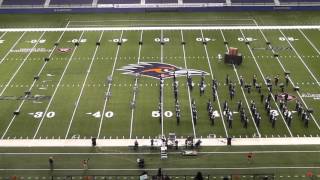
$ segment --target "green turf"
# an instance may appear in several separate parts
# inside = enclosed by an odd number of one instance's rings
[[[221,137],[231,136],[238,137],[252,137],[259,134],[263,137],[289,137],[291,132],[293,136],[318,136],[319,132],[316,121],[319,125],[319,101],[311,98],[303,98],[307,106],[314,109],[315,122],[312,118],[307,129],[296,113],[291,127],[287,128],[283,119],[279,116],[276,124],[276,128],[272,128],[260,99],[260,95],[253,89],[251,94],[241,92],[241,88],[238,84],[237,75],[242,75],[247,83],[251,83],[253,74],[257,75],[259,83],[263,83],[263,77],[269,76],[273,79],[274,75],[279,74],[283,83],[284,69],[291,72],[292,81],[300,87],[300,93],[319,94],[319,86],[301,61],[308,67],[317,80],[319,79],[319,30],[280,30],[243,30],[204,30],[202,36],[213,39],[205,45],[195,40],[202,37],[201,30],[181,30],[163,31],[163,38],[170,38],[169,42],[162,46],[154,40],[161,37],[161,30],[145,31],[111,31],[65,32],[62,37],[57,48],[73,48],[70,52],[62,53],[55,50],[48,63],[44,66],[44,58],[49,56],[50,52],[39,52],[27,53],[15,52],[7,53],[10,49],[31,48],[35,45],[28,41],[40,39],[42,32],[26,32],[18,43],[23,32],[9,32],[2,37],[5,42],[0,45],[0,58],[6,57],[0,67],[0,92],[4,92],[2,96],[23,96],[33,82],[33,78],[45,66],[32,90],[32,94],[53,96],[51,104],[48,99],[37,103],[30,101],[25,101],[21,108],[21,114],[13,119],[12,113],[21,105],[21,100],[0,100],[0,133],[6,138],[69,138],[73,137],[88,138],[99,136],[99,138],[148,138],[160,135],[163,127],[163,134],[175,132],[178,137],[184,137],[192,135],[205,138],[212,134]],[[77,14],[41,15],[1,15],[1,27],[64,27],[70,19],[70,27],[99,26],[151,26],[155,25],[172,26],[179,24],[196,25],[254,25],[255,21],[260,25],[317,24],[318,12],[275,13],[249,12],[247,13],[205,13],[177,14],[173,13],[135,14],[126,15],[120,14],[91,14],[81,15]],[[175,107],[173,94],[172,79],[165,79],[164,96],[164,111],[172,111],[173,117],[164,117],[163,126],[159,123],[159,118],[152,117],[152,111],[157,111],[159,100],[159,80],[145,77],[139,78],[135,107],[132,120],[130,104],[134,94],[133,87],[136,77],[124,74],[118,70],[124,66],[137,63],[140,53],[140,62],[163,62],[185,68],[202,70],[211,73],[204,79],[208,85],[204,96],[199,96],[199,87],[195,87],[189,96],[196,101],[199,119],[194,127],[190,115],[188,92],[185,77],[179,77],[179,100],[181,104],[181,122],[178,126],[175,119]],[[159,161],[159,155],[145,155],[147,162],[147,168],[154,169],[161,167],[167,168],[196,167],[261,167],[286,166],[319,167],[319,153],[299,153],[274,153],[259,155],[252,164],[248,164],[243,154],[211,155],[201,155],[196,158],[183,158],[175,153],[166,161]],[[237,101],[242,100],[247,113],[250,117],[245,101],[255,101],[263,119],[259,128],[255,127],[251,117],[248,129],[243,128],[240,122],[239,114],[234,114],[233,129],[225,128],[228,123],[217,117],[214,127],[210,125],[205,103],[211,98],[211,83],[212,77],[217,79],[220,84],[218,88],[219,104],[216,100],[213,104],[215,111],[227,99],[232,110],[236,111]],[[8,155],[1,155],[0,169],[30,168],[39,169],[47,168],[47,155],[22,156]],[[138,155],[116,155],[101,157],[92,153],[92,168],[136,168],[135,160]],[[228,47],[237,47],[244,56],[244,63],[234,68],[218,60],[217,55],[227,51],[224,41],[228,41]],[[307,169],[300,169],[293,172],[287,169],[270,169],[268,170],[245,170],[240,173],[275,173],[279,176],[298,175],[306,174]],[[80,160],[87,157],[83,155],[74,156],[63,155],[56,157],[62,161],[58,168],[80,168]],[[63,32],[45,32],[42,38],[47,42],[36,44],[36,48],[52,49]],[[270,50],[252,50],[252,55],[249,48],[266,48],[266,41],[270,41],[272,46],[287,48],[291,46],[295,49],[279,51],[279,62]],[[224,84],[226,75],[236,84],[236,98],[231,101],[228,94],[228,86]],[[25,172],[21,171],[11,172],[4,172],[2,178],[16,173],[34,175],[38,173],[49,176],[50,172],[38,171]],[[112,96],[105,102],[105,95],[108,90],[107,78],[111,73],[115,64],[111,88]],[[238,39],[244,36],[256,39],[248,45]],[[236,173],[230,170],[209,170],[204,173]],[[48,109],[45,117],[36,118],[28,113],[44,112]],[[280,40],[282,33],[297,40],[290,42]],[[112,40],[121,38],[129,40],[118,47]],[[284,90],[299,98],[291,84]],[[62,148],[53,151],[70,152],[78,152],[83,150]],[[102,113],[113,113],[112,117],[95,117],[91,115]],[[79,38],[87,40],[76,47],[71,41]],[[132,152],[125,149],[113,148],[102,151]],[[189,170],[185,172],[172,171],[173,174],[192,174],[196,171]],[[318,146],[298,147],[299,150],[319,148]],[[10,149],[2,148],[2,152],[22,151],[19,149]],[[117,172],[98,171],[91,173],[104,174],[113,174]],[[238,147],[244,151],[256,150],[251,147]],[[86,83],[84,81],[92,61],[92,65]],[[294,101],[288,103],[289,109],[294,109]],[[192,77],[196,84],[200,82],[200,77]],[[138,42],[140,38],[144,42],[140,50]],[[21,16],[34,21],[20,21]],[[130,171],[125,174],[136,174],[141,171]],[[262,91],[266,96],[267,88],[263,85]],[[80,174],[76,172],[62,172],[62,174]],[[95,47],[100,36],[101,46]],[[96,152],[96,150],[87,149],[83,152]],[[272,109],[276,109],[276,103],[272,101]],[[274,88],[274,93],[280,92],[280,88]],[[186,45],[181,45],[182,35]],[[8,87],[4,86],[14,76]],[[233,151],[234,149],[224,149],[220,151]],[[318,168],[309,168],[318,173]],[[32,149],[32,153],[43,149]],[[46,115],[54,113],[54,118]],[[64,71],[64,75],[59,83],[60,78]],[[285,147],[290,150],[296,147]],[[95,49],[97,54],[93,60]],[[82,96],[79,98],[83,86]],[[77,107],[75,103],[80,99]],[[217,149],[208,149],[215,152]]]

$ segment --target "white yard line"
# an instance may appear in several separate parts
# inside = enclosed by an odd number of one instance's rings
[[[285,35],[281,29],[279,29],[280,32],[286,40],[287,42],[293,50],[301,62],[305,67],[314,80],[315,80],[319,87],[320,87],[320,83],[317,78],[316,78],[314,74],[309,68],[304,61],[300,55],[296,50],[288,39],[286,35]]]
[[[5,31],[0,37],[0,39],[4,37],[7,33],[7,31]]]
[[[280,169],[320,169],[320,166],[274,166],[270,167],[266,166],[268,167],[224,167],[218,168],[206,167],[198,168],[200,167],[180,168],[162,168],[163,171],[177,171],[196,170],[255,170]],[[141,169],[101,169],[95,168],[97,169],[88,169],[85,171],[141,171]],[[52,169],[23,169],[19,168],[15,169],[9,169],[2,168],[4,169],[0,169],[0,171],[49,171]],[[56,169],[55,167],[54,171],[84,171],[83,168],[77,169]],[[146,168],[142,170],[151,171],[155,171],[159,169],[157,168],[154,169],[150,168]]]
[[[298,29],[299,31],[309,43],[317,53],[319,55],[320,55],[320,51],[318,49],[314,44],[313,42],[312,44],[312,42],[305,34],[301,29]]]
[[[186,86],[186,88],[188,92],[188,97],[189,103],[191,122],[192,120],[191,124],[192,123],[194,138],[198,137],[196,135],[196,134],[194,122],[192,111],[191,100],[191,95],[190,90],[188,86]],[[182,44],[183,53],[183,57],[185,66],[185,69],[188,69],[186,59],[186,55],[185,46],[186,45]],[[184,42],[184,39],[183,32],[181,29],[180,33],[181,31],[181,41]],[[228,136],[228,134],[226,131],[226,135]]]
[[[164,109],[164,86],[161,88],[160,86],[161,90],[160,92],[161,104],[161,115],[160,113],[161,117],[161,134],[163,138],[164,136],[164,111],[163,113]],[[162,64],[163,62],[163,44],[161,44],[161,53],[160,58]],[[161,36],[160,38],[162,43],[163,41],[163,30],[161,30]],[[164,79],[163,82],[165,81]]]
[[[32,53],[33,49],[37,46],[39,41],[43,36],[45,33],[44,31],[38,39],[37,43],[34,44],[30,51],[27,55],[23,60],[19,67],[18,68],[11,77],[9,81],[7,82],[5,86],[0,93],[0,96],[2,96],[5,91],[9,85],[10,85],[12,81],[15,77],[23,65],[24,65],[28,58]]]
[[[251,44],[248,44],[246,45],[248,49],[250,52],[251,56],[252,56],[255,63],[259,71],[261,76],[262,76],[265,86],[266,84],[266,80],[264,75],[261,69],[259,64],[258,63],[254,54],[250,45]],[[291,137],[293,137],[293,135],[284,118],[282,113],[281,112],[281,111],[273,95],[271,95],[272,98],[275,103],[275,104],[280,115]],[[246,38],[242,30],[240,28],[240,31],[244,39],[246,39]]]
[[[204,19],[200,19],[196,18],[192,19],[169,19],[166,18],[162,19],[149,19],[151,20],[143,19],[125,19],[117,20],[113,19],[103,20],[97,20],[91,21],[81,20],[71,21],[71,23],[74,22],[92,22],[96,23],[107,22],[133,22],[137,21],[146,22],[172,22],[179,21],[177,22],[184,21],[204,21]],[[212,19],[207,19],[210,20],[210,21],[213,20],[233,21],[252,21],[254,22],[255,20],[251,18],[219,18],[216,18]]]
[[[106,153],[100,152],[88,152],[81,153],[73,152],[67,153],[69,152],[49,152],[29,153],[21,153],[19,152],[15,153],[7,152],[9,153],[3,152],[5,153],[0,153],[0,155],[17,155],[21,156],[30,155],[151,155],[155,154],[157,155],[160,153],[156,152],[104,152]],[[320,153],[320,151],[314,150],[300,150],[302,151],[296,150],[287,150],[289,151],[283,150],[271,150],[269,151],[236,151],[232,152],[226,151],[201,151],[197,153],[200,154],[245,154],[249,153],[260,154],[269,154],[288,153]],[[176,154],[180,155],[182,153],[180,152],[168,152],[168,154]]]
[[[67,63],[61,76],[53,93],[49,102],[43,114],[44,114],[41,119],[39,124],[33,137],[33,139],[35,139],[44,120],[46,116],[45,116],[47,113],[51,105],[51,103],[52,103],[56,93],[60,86],[60,82],[61,83],[68,68],[73,59],[73,57],[75,53],[79,46],[75,46],[75,47],[68,61],[68,63]],[[79,41],[80,41],[84,33],[84,31],[83,31],[80,36],[78,40]]]
[[[71,118],[69,122],[68,128],[65,136],[65,138],[66,140],[69,134],[69,132],[71,128],[72,122],[73,124],[74,117],[79,106],[79,103],[82,96],[83,92],[84,89],[88,78],[91,71],[92,66],[96,56],[96,52],[97,53],[100,46],[96,45],[96,47],[92,57],[91,60],[89,67],[88,67],[86,75],[84,81],[83,81],[79,96],[78,97],[72,114]],[[102,31],[102,33],[100,35],[98,42],[100,42],[102,38],[104,31]]]
[[[3,62],[10,53],[12,49],[13,51],[13,47],[14,49],[18,43],[19,43],[22,38],[26,33],[25,31],[23,34],[22,32],[22,34],[11,47],[10,49],[0,61],[0,64],[4,63]]]
[[[6,129],[1,138],[2,139],[4,138],[7,132],[11,126],[17,116],[15,113],[14,115],[10,121],[10,122]],[[20,104],[17,110],[15,111],[20,111],[22,107],[26,100],[26,97],[29,95],[25,95],[25,97]],[[47,65],[48,61],[45,61],[43,65],[37,75],[38,76],[40,76],[46,65]],[[31,91],[37,81],[38,80],[34,79],[28,91]],[[50,53],[48,57],[49,58],[51,57],[57,47],[57,45],[54,45],[54,47],[52,51]],[[60,36],[58,40],[58,42],[60,41],[63,36],[65,32],[66,31],[63,31]]]
[[[243,88],[244,87],[240,86],[243,96],[245,99],[246,104],[252,120],[254,125],[259,137],[261,137],[261,134],[256,124],[251,111],[250,108],[248,101]],[[236,75],[238,81],[240,84],[240,79],[236,68],[234,64],[233,65],[233,69]],[[224,41],[225,43],[226,41],[226,39],[224,35],[222,30],[220,30],[220,32]],[[227,51],[229,50],[228,44],[225,44]]]
[[[103,108],[100,121],[99,126],[97,137],[98,139],[100,136],[101,130],[105,114],[106,108],[107,103],[109,98],[112,98],[106,96],[105,99]],[[113,65],[111,75],[112,80],[113,80],[113,76],[117,60],[118,60],[118,56],[119,52],[121,46],[119,45],[118,44],[116,54],[115,56]],[[107,96],[110,92],[112,83],[109,83],[107,91]],[[122,41],[123,31],[122,29],[121,34],[119,40],[120,43]]]
[[[308,110],[309,108],[302,97],[299,91],[296,91],[296,92],[298,95],[301,101]],[[280,66],[284,72],[288,72],[287,71],[284,67],[279,57],[276,57],[277,60]],[[319,130],[320,130],[320,127],[313,115],[314,114],[310,114],[311,116],[311,117],[315,123]],[[269,42],[264,33],[261,29],[259,30],[266,42]],[[294,85],[295,87],[295,84],[292,79],[293,78],[289,77],[289,80],[293,87]],[[276,54],[275,53],[275,52],[272,47],[270,43],[268,46],[272,51],[272,53]]]
[[[209,66],[211,78],[212,81],[214,78],[213,73],[210,61],[210,59],[207,49],[207,45],[205,44],[203,44],[204,50],[205,48],[206,58]],[[222,121],[226,134],[228,134],[227,131],[225,124],[224,116],[222,111],[220,103],[220,99],[218,94],[216,91],[216,95],[219,109],[222,120]],[[202,40],[204,40],[203,30],[202,29],[200,30],[201,34]]]
[[[305,34],[301,29],[298,29],[298,30],[304,37],[309,43],[318,54],[320,55],[320,51],[318,49],[314,44],[313,42],[312,44],[312,42]]]
[[[226,30],[240,30],[238,29],[247,30],[253,30],[266,29],[270,30],[287,29],[320,29],[320,25],[299,25],[295,26],[168,26],[156,26],[134,27],[94,27],[72,28],[67,28],[66,31],[119,31],[124,30],[128,31],[141,30],[147,31],[148,30],[221,30],[219,29]],[[0,29],[0,32],[37,32],[41,31],[52,32],[63,31],[66,29],[64,28],[3,28],[5,29]]]
[[[132,136],[133,126],[134,112],[135,108],[136,107],[132,107],[131,113],[130,126],[130,130],[129,137],[131,140]],[[139,65],[141,54],[141,52],[142,44],[139,44],[138,57],[137,62]],[[133,97],[132,102],[135,103],[136,99],[136,91],[139,89],[135,89],[133,92]],[[138,79],[136,76],[135,80],[134,87],[138,88]],[[142,42],[143,38],[143,29],[140,34],[140,42]],[[135,104],[133,105],[135,106]]]

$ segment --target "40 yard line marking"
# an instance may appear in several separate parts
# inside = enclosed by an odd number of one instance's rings
[[[266,82],[267,82],[263,73],[258,63],[254,54],[250,45],[248,44],[246,45],[250,52],[251,56],[252,56],[255,63],[260,73],[260,74],[262,77],[265,84],[266,86]],[[282,113],[281,112],[281,111],[273,95],[271,95],[272,98],[275,103],[276,106],[283,121],[283,122],[285,125],[291,137],[293,137],[292,133],[285,120]],[[242,30],[240,28],[240,31],[244,39],[246,39],[246,38]]]
[[[210,59],[207,49],[207,45],[205,44],[203,44],[204,50],[205,48],[206,57],[209,67],[211,76],[211,80],[215,79],[214,78],[212,68],[210,63]],[[219,96],[217,92],[216,91],[217,102],[218,100],[218,105],[222,120],[225,132],[227,133],[225,134],[229,134],[227,132],[227,130],[225,125],[223,113],[221,108]],[[200,32],[201,32],[202,39],[204,39],[203,31],[201,28]]]
[[[4,138],[7,132],[11,126],[17,116],[17,115],[14,114],[14,115],[10,121],[10,122],[5,131],[2,137],[0,138],[2,139]],[[37,76],[41,76],[40,75],[44,69],[48,62],[49,61],[45,61],[43,65],[37,75]],[[21,111],[19,110],[21,109],[23,105],[26,100],[26,97],[29,95],[25,95],[25,97],[21,103],[20,104],[17,110],[17,111]],[[34,79],[28,91],[31,91],[37,81],[38,80]],[[54,45],[54,47],[52,51],[50,53],[48,57],[49,58],[51,57],[57,47],[57,45]],[[60,41],[63,36],[65,32],[66,31],[63,31],[60,36],[58,40],[58,42]]]
[[[131,140],[132,136],[133,124],[133,119],[135,107],[132,107],[131,113],[130,128],[130,132],[129,137]],[[142,46],[143,45],[139,44],[138,57],[138,61],[137,61],[139,65],[141,54],[141,50]],[[137,89],[136,89],[133,94],[133,97],[132,102],[135,103],[136,99],[136,93]],[[142,42],[143,38],[143,29],[140,34],[140,42]],[[137,82],[138,84],[138,79],[136,76],[135,81],[135,82],[134,86],[138,88]]]
[[[37,43],[35,43],[35,44],[27,55],[23,60],[19,67],[18,68],[11,77],[9,81],[7,82],[5,86],[2,90],[0,94],[1,97],[5,91],[10,84],[11,82],[15,77],[20,70],[23,65],[24,65],[28,58],[32,53],[34,48],[38,45],[39,40],[42,38],[45,33],[44,31],[38,39]]]
[[[307,70],[314,80],[315,80],[319,87],[320,87],[320,83],[313,73],[306,64],[303,59],[293,46],[286,36],[280,28],[279,30],[280,32],[286,40],[287,42],[293,50],[297,56],[298,58]]]
[[[16,47],[15,46],[19,43],[22,38],[26,33],[27,32],[23,32],[22,34],[11,47],[10,49],[0,61],[0,63],[1,65],[6,58],[11,52],[12,49]]]
[[[109,97],[106,97],[105,99],[103,108],[101,117],[100,121],[99,126],[97,137],[98,139],[100,136],[101,130],[105,114],[107,102],[108,102]],[[119,51],[121,46],[118,44],[117,50],[116,53],[115,58],[112,69],[111,75],[111,79],[113,79],[113,76],[116,64],[118,57]],[[112,83],[110,83],[108,84],[107,95],[110,93]],[[123,31],[122,29],[121,34],[119,40],[120,43],[122,40],[123,35]]]
[[[71,117],[70,122],[68,126],[67,133],[66,131],[65,139],[67,139],[70,129],[74,119],[74,117],[79,106],[79,103],[82,96],[83,92],[85,86],[89,75],[91,71],[92,66],[96,56],[96,54],[100,46],[97,45],[93,54],[89,67],[88,67],[86,75],[81,88],[80,93],[77,99],[75,108],[74,109]],[[102,38],[104,31],[101,32],[103,33],[101,33],[98,41],[100,42]]]
[[[194,121],[192,113],[191,99],[190,90],[188,86],[186,86],[188,93],[189,106],[190,110],[190,114],[192,123],[194,138],[196,138],[196,133],[195,128]],[[186,45],[182,44],[183,54],[184,63],[185,65],[185,69],[187,69],[186,57],[185,46]],[[180,33],[181,31],[180,35],[181,33],[181,39],[183,43],[184,41],[183,31],[181,29]],[[227,137],[228,135],[226,131]]]
[[[299,97],[301,101],[308,110],[309,108],[302,97],[299,91],[296,91],[296,92]],[[277,60],[280,66],[284,72],[288,72],[287,71],[284,67],[279,57],[276,57]],[[319,130],[320,130],[320,127],[313,115],[314,114],[311,114],[310,113],[311,117],[315,123]],[[261,29],[259,30],[263,37],[265,41],[265,42],[269,42],[263,31]],[[289,82],[293,85],[291,86],[295,86],[295,84],[292,79],[293,78],[289,77]],[[270,43],[268,46],[272,51],[272,53],[276,54],[275,53],[275,52],[272,47]]]
[[[248,101],[243,88],[244,87],[240,86],[243,96],[244,96],[247,107],[254,125],[259,137],[261,137],[261,133],[260,133],[258,128],[256,124],[251,111],[249,105]],[[240,79],[238,73],[238,72],[234,64],[233,65],[233,69],[236,75],[238,81],[240,84]],[[220,30],[220,32],[224,41],[225,43],[226,41],[226,39],[222,30]],[[225,46],[228,52],[229,48],[228,44],[225,44]]]
[[[45,114],[47,114],[48,111],[54,98],[57,91],[68,68],[73,59],[73,57],[75,53],[79,46],[76,46],[73,51],[68,61],[67,65],[66,65],[62,74],[58,82],[56,87],[50,100],[44,112],[44,114],[41,119],[39,124],[33,137],[33,139],[35,139],[43,122],[45,117],[46,117]],[[84,33],[84,31],[83,31],[80,36],[78,40],[79,41],[80,41]]]

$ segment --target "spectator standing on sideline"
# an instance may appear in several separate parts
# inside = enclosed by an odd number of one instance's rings
[[[83,160],[82,163],[83,170],[88,170],[88,163],[89,159],[85,160]]]
[[[250,151],[247,155],[248,164],[249,163],[251,163],[253,159],[253,153],[251,152]]]
[[[50,157],[49,158],[49,164],[50,170],[53,170],[54,168],[54,160],[52,156]]]

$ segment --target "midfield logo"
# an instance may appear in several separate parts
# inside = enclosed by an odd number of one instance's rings
[[[131,64],[123,67],[119,69],[117,69],[125,72],[122,74],[127,74],[137,76],[139,75],[158,79],[162,78],[164,79],[169,78],[173,78],[175,74],[176,77],[191,75],[189,76],[195,76],[208,75],[210,74],[206,72],[201,70],[190,69],[186,69],[169,64],[165,63],[151,62],[142,62],[138,64]]]

